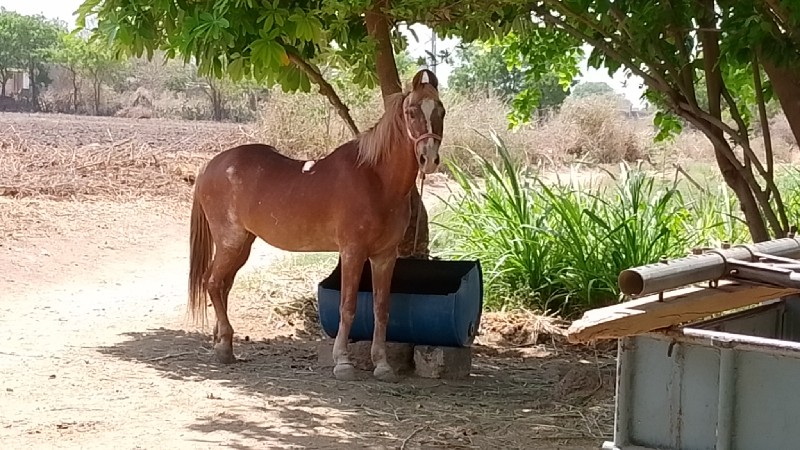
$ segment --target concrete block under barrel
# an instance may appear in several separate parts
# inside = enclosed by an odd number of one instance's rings
[[[474,341],[480,322],[483,298],[483,282],[480,261],[424,260],[423,259],[398,259],[392,279],[389,320],[387,328],[387,341],[433,346],[468,347]],[[318,301],[320,322],[323,330],[329,337],[335,337],[338,330],[341,280],[341,263],[318,286]],[[368,341],[372,339],[374,325],[371,270],[366,262],[359,287],[356,314],[349,338],[353,341]]]

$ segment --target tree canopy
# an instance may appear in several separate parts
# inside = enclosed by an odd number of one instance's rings
[[[471,43],[460,47],[455,53],[461,63],[454,68],[448,80],[448,87],[460,93],[477,92],[494,95],[505,101],[510,101],[522,92],[529,89],[538,95],[538,109],[549,109],[559,107],[563,102],[569,93],[569,89],[565,90],[556,75],[551,73],[544,74],[539,81],[533,81],[527,78],[521,68],[516,66],[509,67],[501,48],[494,46],[488,46],[482,43]]]
[[[660,139],[667,139],[687,122],[704,133],[714,145],[718,164],[725,180],[738,197],[755,241],[783,235],[789,226],[773,176],[774,172],[763,104],[777,96],[796,137],[800,137],[800,9],[800,3],[789,0],[619,0],[615,2],[586,0],[492,0],[485,2],[458,2],[442,0],[378,0],[370,1],[322,0],[315,2],[232,0],[201,2],[163,0],[86,0],[79,10],[79,23],[92,14],[98,17],[98,37],[111,40],[117,50],[134,55],[150,54],[159,47],[173,56],[196,59],[202,71],[219,75],[227,72],[234,78],[251,75],[291,90],[308,90],[314,82],[333,104],[341,103],[319,71],[321,60],[350,67],[354,84],[366,87],[374,86],[377,79],[384,94],[399,91],[396,64],[391,55],[406,44],[395,26],[400,23],[423,23],[433,28],[440,36],[460,38],[463,42],[486,41],[501,49],[509,70],[520,70],[528,86],[513,97],[512,126],[528,120],[539,104],[540,96],[535,85],[549,74],[557,76],[562,87],[568,87],[578,73],[579,62],[584,56],[583,45],[590,44],[589,66],[615,72],[621,68],[645,81],[647,99],[660,109],[654,121],[661,128]],[[753,152],[750,137],[754,121],[760,121],[768,153],[762,162]],[[708,105],[697,102],[704,85]]]
[[[615,92],[611,86],[604,82],[582,82],[575,85],[570,94],[577,98],[594,95],[605,95],[614,94]]]

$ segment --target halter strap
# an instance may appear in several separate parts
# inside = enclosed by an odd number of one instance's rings
[[[438,140],[441,144],[442,137],[436,134],[431,132],[425,133],[416,138],[412,135],[408,125],[408,120],[404,113],[404,120],[406,131],[408,136],[412,141],[415,147],[422,140],[428,138],[432,138]],[[408,99],[407,95],[403,101],[405,105],[405,103]]]
[[[432,138],[438,140],[441,144],[442,138],[442,137],[434,133],[425,133],[416,138],[413,137],[408,129],[408,126],[406,126],[407,131],[409,136],[412,140],[415,146],[422,140],[428,138]]]

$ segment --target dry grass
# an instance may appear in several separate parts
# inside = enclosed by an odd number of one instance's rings
[[[506,312],[487,312],[482,315],[480,334],[476,341],[483,345],[510,347],[524,347],[544,343],[565,336],[569,322],[552,316],[544,316],[532,311],[524,310]]]
[[[174,196],[187,191],[186,187],[192,184],[197,170],[206,158],[188,153],[177,153],[125,143],[109,146],[94,145],[73,149],[55,149],[39,146],[12,144],[4,147],[0,159],[0,195],[18,197],[42,196],[51,198],[108,197],[112,198],[135,197]]]
[[[288,95],[277,91],[260,112],[256,127],[256,135],[258,140],[274,146],[284,153],[300,159],[317,159],[331,152],[338,145],[352,138],[352,134],[320,94],[299,94]],[[379,116],[375,116],[374,121],[378,120]]]
[[[571,158],[590,161],[602,164],[616,163],[622,161],[630,162],[648,158],[647,148],[652,139],[652,133],[642,121],[626,119],[612,97],[597,95],[575,100],[568,98],[564,103],[558,115],[542,127],[539,136],[542,140],[549,138],[549,156],[554,159]]]
[[[449,161],[470,172],[478,170],[479,166],[468,149],[492,160],[498,158],[493,143],[487,137],[490,131],[494,131],[504,140],[514,157],[528,164],[558,168],[577,161],[585,161],[604,164],[650,158],[654,133],[650,119],[633,120],[625,117],[612,99],[600,96],[565,102],[560,113],[514,130],[509,130],[506,117],[510,107],[495,97],[465,97],[446,92],[441,97],[447,108],[447,115],[441,153]],[[271,97],[271,101],[261,113],[256,127],[258,140],[272,144],[285,153],[298,158],[307,159],[319,158],[350,138],[351,134],[334,110],[317,94],[285,94],[276,90]],[[379,93],[375,93],[365,105],[350,110],[361,130],[367,129],[379,119],[382,109]]]
[[[0,196],[19,197],[41,197],[57,199],[94,198],[126,198],[171,197],[186,199],[199,167],[211,157],[210,153],[249,139],[246,133],[232,129],[224,133],[195,134],[185,126],[175,126],[169,122],[149,121],[142,122],[111,119],[104,119],[88,132],[83,134],[83,127],[90,127],[93,120],[76,116],[53,116],[41,115],[27,119],[27,126],[21,125],[19,116],[10,116],[14,122],[0,133]],[[131,137],[119,138],[115,136],[126,134]]]
[[[259,323],[273,335],[292,337],[322,337],[322,331],[319,324],[316,297],[316,285],[336,267],[338,254],[319,253],[288,255],[264,270],[259,270],[242,275],[237,279],[231,294],[232,298],[243,299],[232,302],[233,314],[238,320]]]

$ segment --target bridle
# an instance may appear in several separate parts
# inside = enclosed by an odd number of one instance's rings
[[[413,253],[416,254],[418,240],[420,219],[423,203],[422,195],[423,197],[425,178],[425,173],[420,170],[419,172],[421,180],[419,192],[420,196],[417,212],[413,249]],[[416,154],[417,144],[424,139],[431,138],[438,140],[441,145],[442,138],[440,135],[430,132],[425,133],[417,137],[413,136],[409,127],[407,115],[404,112],[404,119],[406,131],[413,144],[413,149]]]
[[[438,140],[441,145],[442,138],[440,135],[430,132],[425,133],[417,137],[413,136],[409,127],[407,115],[404,112],[404,119],[406,131],[408,136],[413,142],[413,147],[416,152],[417,144],[424,139],[431,138]],[[404,103],[408,98],[407,96]]]
[[[413,142],[414,148],[416,149],[417,144],[424,139],[428,138],[432,138],[438,140],[441,145],[442,137],[434,133],[429,132],[421,135],[415,138],[411,135],[410,130],[406,127],[409,137]]]

